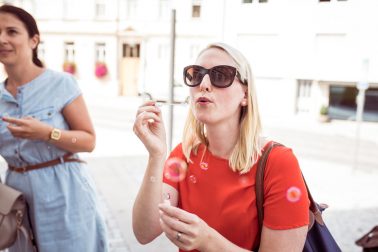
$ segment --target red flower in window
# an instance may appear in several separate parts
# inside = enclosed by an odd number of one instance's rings
[[[66,72],[70,73],[71,74],[75,74],[76,72],[76,64],[74,62],[70,62],[66,61],[65,63],[64,61],[63,67],[63,71]]]
[[[97,78],[101,78],[106,76],[108,72],[108,70],[106,64],[103,62],[97,62],[95,66],[95,74]]]

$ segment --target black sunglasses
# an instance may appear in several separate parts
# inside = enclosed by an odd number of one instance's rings
[[[236,76],[242,84],[247,85],[247,81],[245,80],[243,81],[240,74],[235,67],[230,66],[226,65],[221,65],[215,66],[209,69],[203,67],[198,65],[190,65],[185,67],[183,71],[184,78],[184,82],[187,86],[192,87],[198,86],[202,81],[205,75],[209,73],[210,80],[212,85],[219,88],[226,88],[230,86],[233,82]]]

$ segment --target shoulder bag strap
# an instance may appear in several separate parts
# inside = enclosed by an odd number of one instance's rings
[[[261,233],[263,224],[264,214],[263,206],[264,202],[264,177],[265,167],[270,153],[272,149],[276,146],[282,146],[281,144],[274,142],[272,142],[266,150],[263,150],[263,152],[258,162],[256,173],[255,185],[256,201],[257,212],[258,218],[258,222],[259,228],[258,237],[261,237]]]
[[[262,225],[263,227],[264,211],[263,207],[264,201],[264,176],[266,164],[270,153],[275,146],[283,146],[283,145],[275,142],[271,142],[273,143],[265,150],[263,152],[258,162],[256,173],[255,186],[256,200],[256,204],[258,219],[259,230],[258,231],[258,238],[261,239]],[[302,176],[308,195],[310,202],[310,210],[314,213],[319,211],[318,207],[313,198],[308,187],[303,174]]]

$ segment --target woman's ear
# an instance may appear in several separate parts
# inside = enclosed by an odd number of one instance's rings
[[[241,106],[244,106],[242,107],[247,106],[248,102],[248,98],[247,91],[244,92],[244,97],[241,102]]]
[[[31,48],[34,50],[38,45],[40,41],[39,35],[37,34],[36,34],[31,38],[30,43],[31,41]]]

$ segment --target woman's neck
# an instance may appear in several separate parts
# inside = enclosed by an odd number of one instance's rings
[[[8,76],[7,79],[6,88],[13,94],[15,90],[19,87],[29,82],[34,79],[43,72],[44,69],[33,64],[31,65],[26,66],[28,67],[22,66],[6,66],[5,69]]]
[[[229,158],[237,142],[240,133],[240,129],[238,125],[234,126],[226,125],[218,125],[216,126],[206,127],[206,133],[209,144],[209,149],[211,153],[219,157],[227,159]]]

